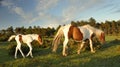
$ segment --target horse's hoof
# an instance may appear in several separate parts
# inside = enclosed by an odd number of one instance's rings
[[[17,59],[17,57],[14,58]]]
[[[80,51],[77,51],[78,56],[80,53]]]
[[[25,56],[22,57],[25,58]]]
[[[95,53],[97,51],[91,51],[91,53]]]
[[[80,53],[76,53],[79,55],[80,55]]]
[[[67,55],[68,54],[64,54],[62,55],[66,57]]]
[[[33,56],[30,57],[33,58]]]
[[[54,53],[56,53],[56,51],[51,51]]]
[[[26,57],[28,57],[27,54]]]

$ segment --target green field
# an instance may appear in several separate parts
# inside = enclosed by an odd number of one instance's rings
[[[33,50],[33,54],[34,58],[29,57],[25,58],[22,58],[21,54],[20,56],[19,54],[18,59],[14,59],[14,55],[10,55],[8,50],[8,46],[12,43],[4,42],[0,42],[0,67],[120,67],[120,37],[118,36],[107,36],[106,38],[106,42],[105,44],[101,46],[101,48],[96,50],[96,53],[92,53],[88,50],[82,51],[80,55],[79,56],[76,52],[76,48],[73,48],[69,47],[69,53],[67,57],[63,57],[61,53],[62,51],[62,47],[60,47],[58,51],[56,52],[58,53],[53,53],[52,54],[51,49],[50,47],[48,48],[37,48],[37,49],[36,51],[34,47]]]

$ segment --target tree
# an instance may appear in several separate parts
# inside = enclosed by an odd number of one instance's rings
[[[112,21],[111,27],[112,29],[112,34],[117,34],[117,29],[118,31],[117,26],[117,25],[115,21]]]
[[[49,26],[46,30],[47,30],[46,35],[50,37],[51,35],[52,37],[55,31],[55,29],[53,27],[52,30]]]
[[[25,34],[32,34],[32,30],[33,30],[31,26],[30,25],[28,29],[25,29]]]
[[[96,23],[96,20],[95,19],[91,17],[89,20],[90,25],[95,27]]]
[[[18,27],[15,29],[15,33],[18,34],[25,34],[25,28],[23,27]]]
[[[71,24],[75,26],[78,26],[76,22],[72,21],[71,20]]]
[[[14,34],[14,30],[12,26],[8,28],[7,27],[6,34],[8,36],[10,36]]]
[[[111,34],[111,22],[107,21],[105,21],[105,33],[107,34]]]

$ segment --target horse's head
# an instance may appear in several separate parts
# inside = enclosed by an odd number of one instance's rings
[[[99,39],[102,44],[105,43],[105,33],[103,32],[101,32],[99,36]]]
[[[39,35],[38,34],[37,39],[38,42],[41,46],[43,43],[43,41],[41,36]]]

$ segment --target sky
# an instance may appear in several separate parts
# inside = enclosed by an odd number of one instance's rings
[[[15,27],[14,28],[18,27],[22,27],[22,26],[26,27],[33,26],[38,26],[46,28],[47,27],[56,27],[60,25],[68,24],[72,21],[76,21],[87,20],[92,17],[98,22],[103,22],[107,20],[116,20],[114,21],[120,20],[120,0],[0,0],[0,29],[5,29],[11,26]]]

